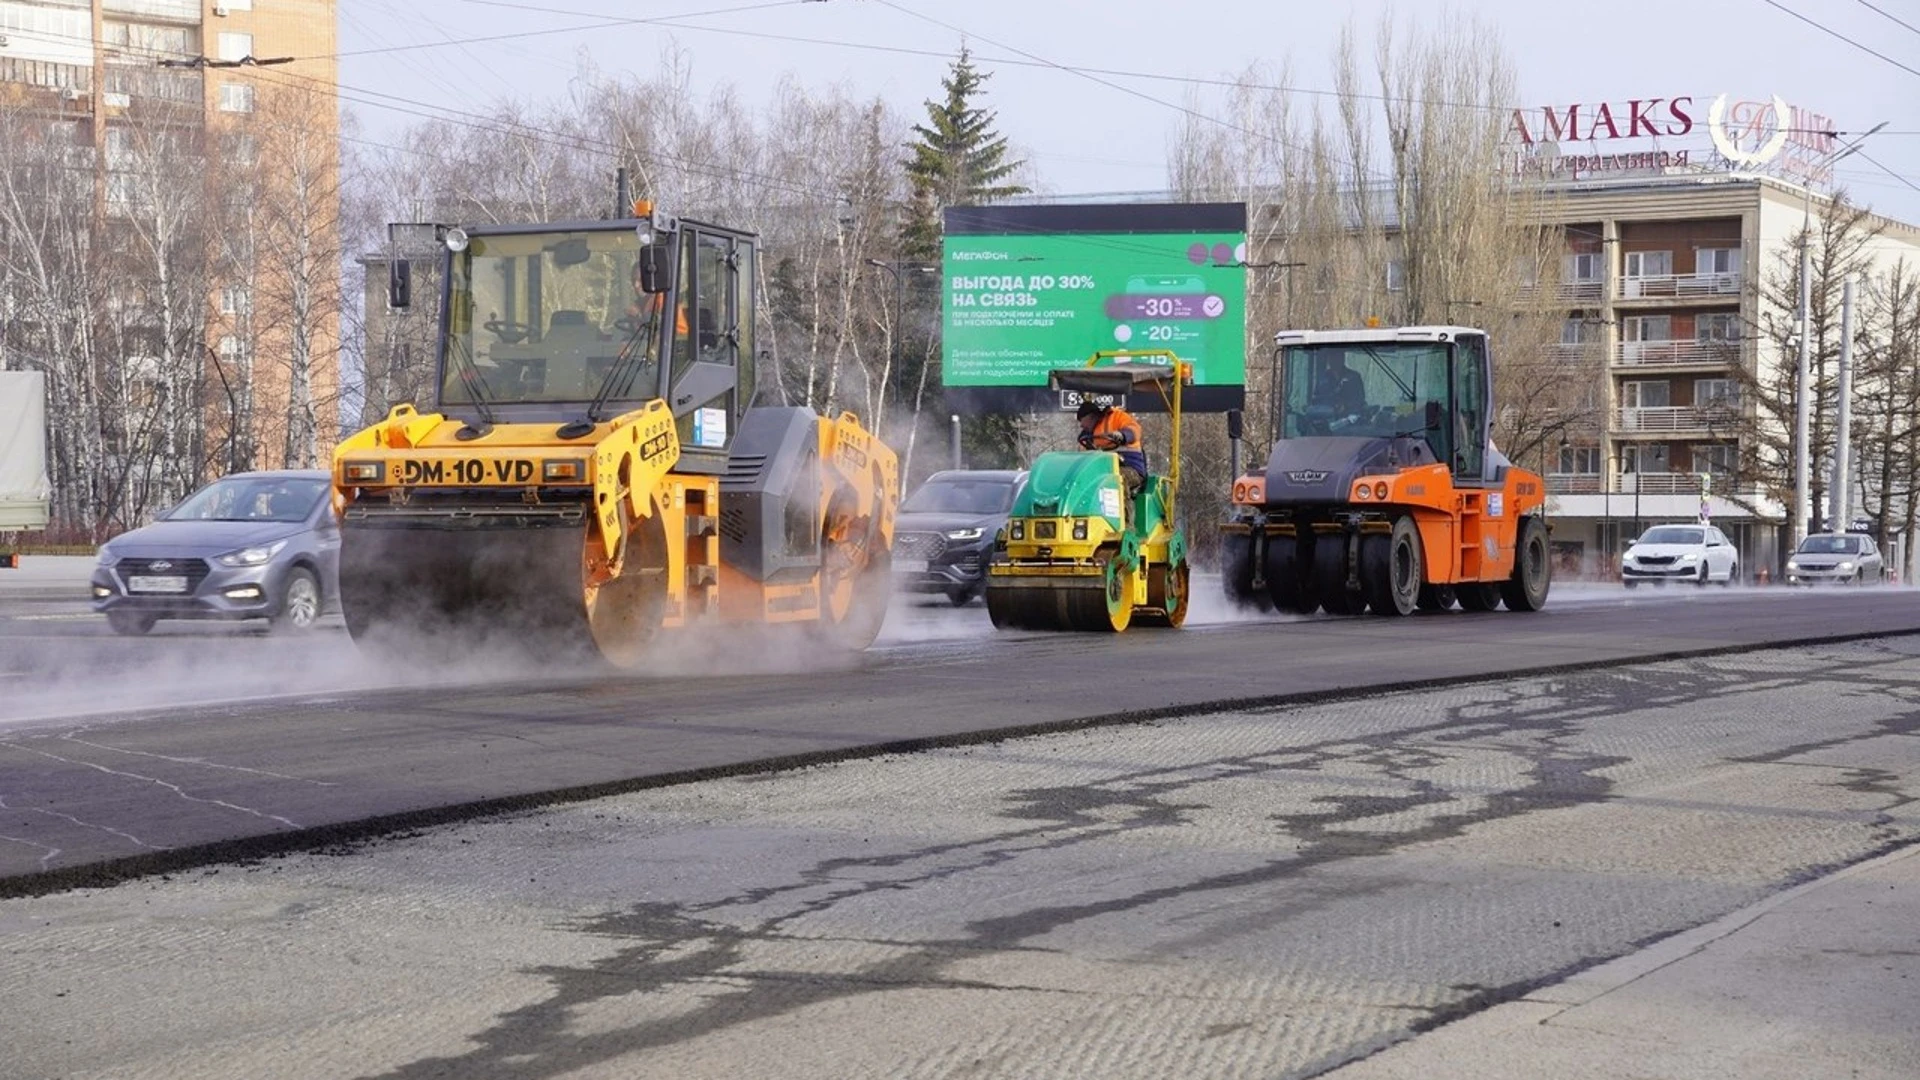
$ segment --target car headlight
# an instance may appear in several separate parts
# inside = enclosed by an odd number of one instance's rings
[[[979,527],[956,529],[945,533],[946,539],[953,541],[965,541],[978,539],[984,535],[984,529]]]
[[[286,546],[287,541],[285,539],[265,545],[250,547],[218,556],[215,561],[224,566],[231,567],[247,567],[265,564]]]
[[[1681,563],[1688,563],[1698,561],[1701,555],[1696,552],[1689,552],[1680,556],[1677,561]]]
[[[118,561],[118,557],[109,546],[104,545],[98,549],[97,558],[97,565],[105,567],[114,565]]]
[[[1855,566],[1854,562],[1850,560],[1839,562],[1837,569],[1840,571],[1845,572],[1853,570]]]
[[[1797,558],[1789,558],[1786,565],[1788,570],[1797,570],[1801,568]]]

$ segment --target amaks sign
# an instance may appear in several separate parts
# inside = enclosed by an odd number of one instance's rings
[[[1827,116],[1789,105],[1777,95],[1765,100],[1738,99],[1721,93],[1703,109],[1694,95],[1629,99],[1623,102],[1575,103],[1513,110],[1508,134],[1529,151],[1544,143],[1610,143],[1640,139],[1684,139],[1704,131],[1721,158],[1734,168],[1774,168],[1781,172],[1815,178],[1823,161],[1836,147],[1833,122]]]

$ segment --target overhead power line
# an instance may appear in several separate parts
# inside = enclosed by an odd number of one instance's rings
[[[1856,0],[1863,6],[1881,15],[1899,25],[1916,33],[1920,33],[1920,27],[1916,27],[1912,24],[1907,22],[1866,0]]]
[[[656,24],[674,20],[753,12],[800,5],[818,0],[773,0],[765,3],[660,16],[634,17],[588,15],[600,21],[589,24],[472,37],[307,56],[300,59],[336,59],[459,46],[599,30],[614,26]]]
[[[1762,0],[1762,2],[1782,12],[1862,51],[1916,76],[1920,76],[1919,70],[1875,50],[1813,19],[1794,11],[1775,0]]]

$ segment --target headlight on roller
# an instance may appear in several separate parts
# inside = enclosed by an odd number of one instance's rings
[[[1089,531],[1088,518],[1076,518],[1073,523],[1072,534],[1072,539],[1082,541],[1088,539]]]
[[[1013,540],[1025,540],[1025,522],[1021,520],[1015,520],[1010,523],[1009,528],[1009,537]]]
[[[384,464],[377,462],[348,462],[343,467],[343,477],[349,483],[377,484],[383,480]]]
[[[547,482],[582,482],[585,477],[585,463],[578,459],[544,460],[542,469],[543,480]]]

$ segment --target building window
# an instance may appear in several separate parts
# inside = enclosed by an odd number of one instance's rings
[[[1670,471],[1670,454],[1669,445],[1662,443],[1625,444],[1621,449],[1619,460],[1623,473],[1665,473]]]
[[[1695,316],[1695,330],[1694,337],[1696,341],[1736,342],[1741,339],[1739,314],[1730,312],[1701,314]]]
[[[1403,260],[1394,259],[1387,262],[1386,269],[1386,287],[1389,292],[1402,292],[1406,289],[1405,274],[1405,266]]]
[[[223,315],[236,315],[246,313],[250,308],[247,290],[243,286],[227,285],[221,289],[220,310]]]
[[[1740,274],[1742,267],[1742,250],[1738,248],[1701,248],[1696,251],[1696,273],[1701,275],[1736,276]]]
[[[230,32],[220,32],[217,39],[218,58],[223,61],[239,61],[251,56],[253,51],[253,37],[250,33]]]
[[[219,110],[225,112],[250,113],[254,109],[254,88],[251,84],[222,83],[219,88]]]
[[[221,337],[217,344],[217,354],[222,360],[231,361],[238,360],[241,354],[240,340],[237,336],[228,334]]]
[[[1659,408],[1669,407],[1671,403],[1671,384],[1665,380],[1633,381],[1625,382],[1622,387],[1622,395],[1623,407],[1628,409]]]
[[[1737,473],[1738,459],[1738,451],[1737,444],[1707,444],[1693,446],[1694,471],[1722,475],[1731,475]]]
[[[1597,253],[1576,253],[1565,256],[1563,266],[1564,279],[1570,283],[1593,283],[1601,281],[1601,256]]]
[[[1695,379],[1694,384],[1694,402],[1697,407],[1710,407],[1731,408],[1737,405],[1739,398],[1739,389],[1734,380],[1721,378]]]
[[[1598,475],[1600,471],[1601,451],[1598,446],[1563,446],[1560,451],[1560,472],[1565,474]]]
[[[236,11],[253,11],[253,0],[216,0],[215,7],[229,12]]]
[[[1626,253],[1624,276],[1628,278],[1640,278],[1672,275],[1672,251],[1635,251]]]
[[[1627,342],[1648,342],[1672,340],[1671,327],[1671,317],[1666,315],[1656,316],[1633,316],[1622,319],[1622,339]]]
[[[126,53],[145,56],[186,57],[198,51],[187,27],[107,21],[102,24],[102,43]]]
[[[1599,341],[1601,324],[1597,321],[1587,317],[1576,317],[1563,320],[1560,340],[1563,345],[1580,345]]]

